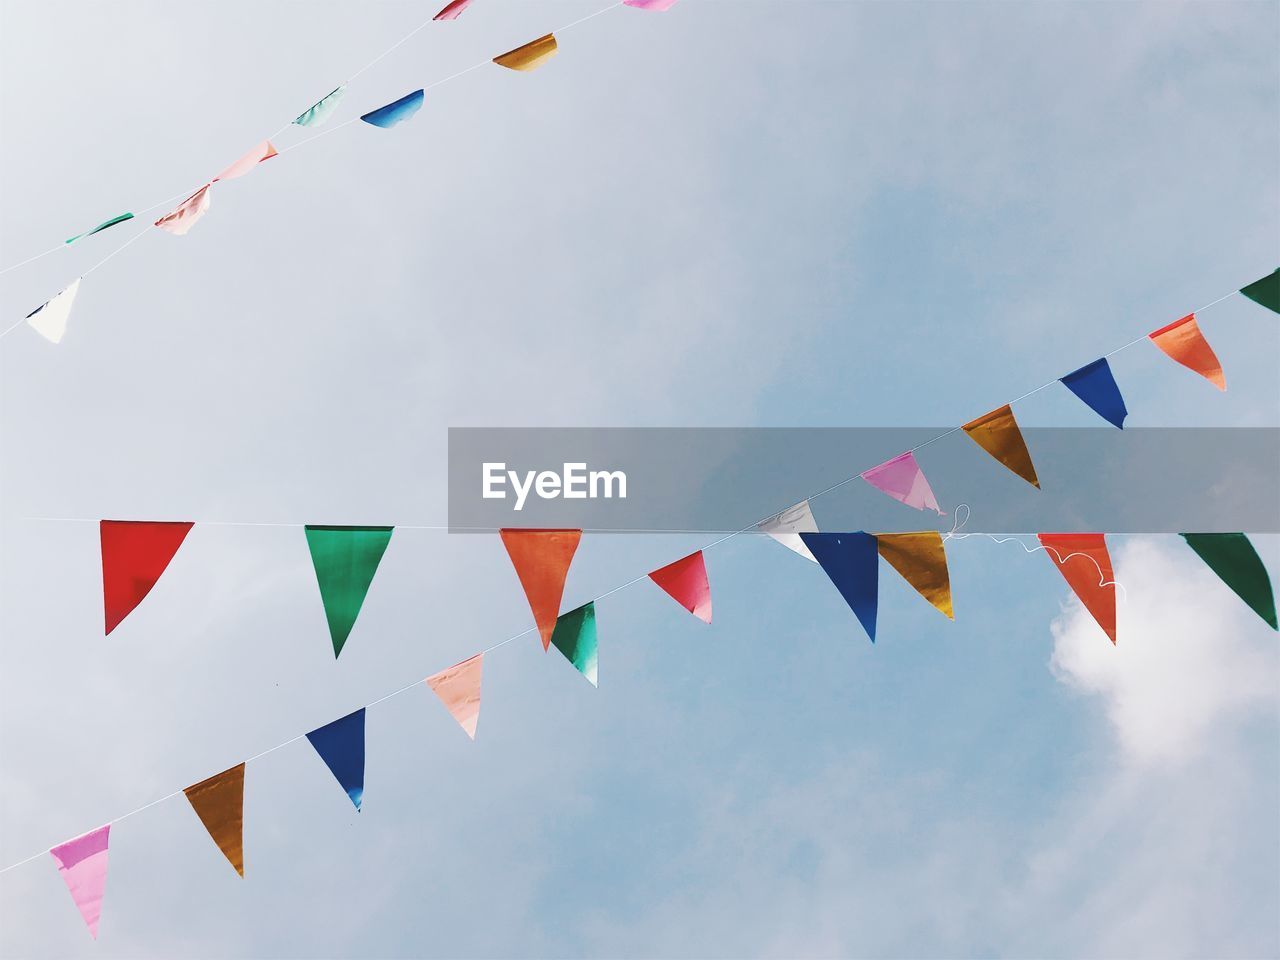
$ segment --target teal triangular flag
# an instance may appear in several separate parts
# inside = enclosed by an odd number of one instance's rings
[[[598,686],[597,663],[597,634],[594,601],[562,615],[558,618],[550,641],[594,686]]]
[[[1188,544],[1226,585],[1230,588],[1273,629],[1277,629],[1277,615],[1271,583],[1266,569],[1253,546],[1244,533],[1181,533]]]
[[[1275,312],[1280,314],[1280,267],[1276,271],[1240,289],[1240,293],[1257,303]]]
[[[392,535],[393,527],[367,527],[306,525],[305,531],[331,635],[335,658],[339,655],[353,627],[379,563]]]

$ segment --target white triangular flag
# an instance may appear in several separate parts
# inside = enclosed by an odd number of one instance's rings
[[[819,532],[808,501],[805,500],[757,525],[758,529],[783,545],[811,561],[818,562],[804,543],[800,534]]]
[[[65,334],[67,323],[80,283],[79,277],[73,283],[27,316],[26,319],[30,326],[52,343],[58,344]]]

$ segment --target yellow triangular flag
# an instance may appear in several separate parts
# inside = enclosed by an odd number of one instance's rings
[[[963,430],[983,449],[1013,472],[1036,487],[1040,487],[1032,461],[1010,405],[1006,405],[964,425]]]
[[[530,71],[539,66],[557,52],[558,46],[554,34],[548,34],[536,40],[516,48],[493,59],[495,64],[517,71]]]
[[[244,877],[243,836],[243,800],[245,764],[241,764],[186,788],[184,793],[212,838],[240,876]]]
[[[879,554],[921,595],[950,619],[954,619],[945,550],[941,536],[937,531],[916,532],[876,535]]]

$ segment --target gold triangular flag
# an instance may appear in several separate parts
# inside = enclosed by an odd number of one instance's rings
[[[492,59],[494,63],[513,70],[524,71],[533,70],[556,53],[558,48],[554,34],[548,34]]]
[[[1031,459],[1020,430],[1009,404],[964,424],[963,429],[971,439],[1010,470],[1039,489],[1040,485]]]
[[[876,535],[879,554],[921,595],[950,619],[954,618],[945,551],[941,535],[936,531],[914,532]]]
[[[244,876],[243,839],[243,800],[245,764],[241,764],[186,788],[184,793],[212,838],[240,876]]]

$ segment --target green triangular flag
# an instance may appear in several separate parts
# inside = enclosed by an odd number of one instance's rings
[[[305,531],[331,634],[335,657],[339,655],[353,627],[380,561],[392,535],[393,527],[374,527],[306,525]]]
[[[550,642],[593,684],[597,686],[597,636],[594,603],[590,603],[561,615],[557,620]]]
[[[1257,303],[1275,312],[1280,314],[1280,267],[1276,271],[1240,289],[1240,293]]]
[[[1243,533],[1183,533],[1181,535],[1206,564],[1252,609],[1273,628],[1277,630],[1277,614],[1269,576],[1253,545]]]

